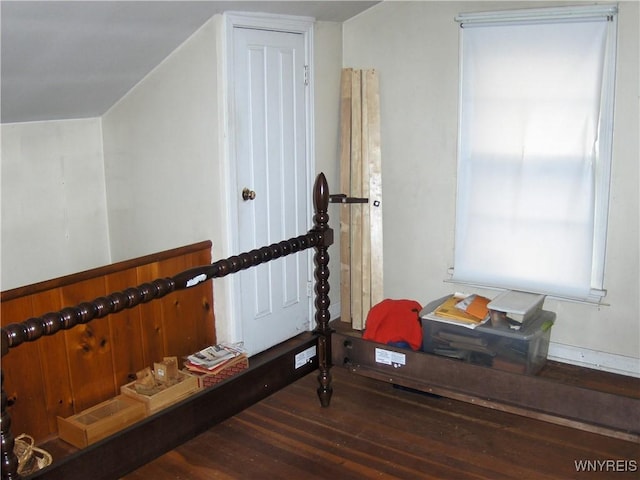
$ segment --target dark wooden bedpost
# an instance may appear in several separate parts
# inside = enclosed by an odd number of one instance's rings
[[[12,480],[19,478],[17,473],[18,465],[18,459],[14,452],[15,440],[11,431],[11,421],[10,416],[7,410],[7,395],[4,389],[4,372],[0,369],[1,395],[0,439],[2,448],[1,451],[1,465],[2,479]],[[2,343],[2,358],[9,350],[8,338],[3,330],[1,339]]]
[[[169,278],[160,278],[150,282],[70,307],[19,323],[13,323],[1,328],[2,358],[6,356],[9,351],[23,343],[35,341],[44,336],[52,335],[98,318],[160,298],[174,291],[192,287],[203,281],[220,277],[315,246],[315,314],[319,371],[318,377],[319,385],[317,391],[322,407],[329,406],[332,393],[330,369],[331,365],[331,337],[329,305],[329,259],[328,248],[334,241],[333,231],[328,224],[329,189],[325,176],[321,172],[315,181],[313,199],[315,211],[313,228],[306,234],[218,261],[212,264],[190,269]],[[11,431],[11,420],[7,406],[7,397],[4,387],[4,376],[2,375],[1,391],[2,395],[0,426],[2,480],[16,480],[20,478],[17,472],[18,460],[14,452],[15,439]]]
[[[322,407],[329,406],[333,389],[331,383],[331,330],[329,326],[330,317],[329,308],[330,303],[329,296],[329,259],[328,248],[333,242],[333,230],[328,226],[329,217],[328,213],[329,197],[329,189],[324,173],[319,173],[314,186],[313,199],[315,211],[313,232],[319,234],[319,240],[316,246],[316,252],[314,256],[315,270],[314,269],[316,298],[315,300],[316,312],[315,316],[316,326],[315,332],[319,334],[318,339],[319,372],[318,376],[319,386],[317,391]]]

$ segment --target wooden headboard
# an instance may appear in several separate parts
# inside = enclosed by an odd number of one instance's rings
[[[318,382],[317,394],[322,406],[328,406],[331,398],[331,337],[329,305],[329,247],[333,242],[333,231],[328,224],[329,189],[324,174],[319,174],[313,188],[314,226],[305,234],[211,263],[201,250],[157,260],[96,275],[79,274],[72,283],[3,294],[1,341],[3,363],[0,432],[2,451],[0,459],[3,480],[17,479],[18,460],[14,452],[15,432],[38,430],[38,437],[55,432],[55,416],[65,416],[112,396],[131,373],[164,356],[188,354],[214,342],[211,279],[221,277],[314,247],[315,328],[302,343],[289,349],[273,363],[256,366],[219,385],[203,391],[122,431],[49,466],[35,476],[50,478],[116,478],[171,449],[217,422],[316,369]],[[298,366],[299,354],[308,357],[309,348],[314,350],[313,359]],[[209,243],[199,246],[210,252]],[[107,380],[96,381],[98,374]]]

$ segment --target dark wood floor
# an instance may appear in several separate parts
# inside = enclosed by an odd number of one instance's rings
[[[395,388],[391,385],[352,374],[341,368],[333,368],[334,392],[330,408],[320,408],[315,392],[317,382],[314,373],[278,392],[125,477],[126,480],[290,479],[323,479],[342,480],[371,478],[382,479],[398,478],[469,479],[619,479],[640,477],[640,444],[590,433],[461,402]],[[580,461],[593,471],[577,471]]]

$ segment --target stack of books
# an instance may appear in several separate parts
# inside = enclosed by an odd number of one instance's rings
[[[201,387],[206,387],[211,386],[236,374],[248,367],[248,356],[241,343],[236,344],[232,344],[220,343],[222,344],[213,345],[206,348],[187,357],[183,365],[187,371],[199,377],[200,381]]]
[[[467,295],[457,293],[447,298],[431,312],[427,313],[423,318],[436,321],[458,325],[473,329],[489,320],[489,312],[487,305],[491,300],[485,297],[475,294]]]
[[[519,330],[522,325],[538,316],[544,305],[545,295],[520,291],[507,290],[492,299],[476,294],[467,295],[458,293],[446,298],[432,311],[421,317],[431,320],[454,324],[473,329],[488,322],[493,327],[502,327],[515,330]]]

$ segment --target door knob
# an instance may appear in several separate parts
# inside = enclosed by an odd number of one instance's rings
[[[242,191],[242,196],[243,200],[247,201],[250,200],[254,200],[256,196],[256,192],[245,187]]]

